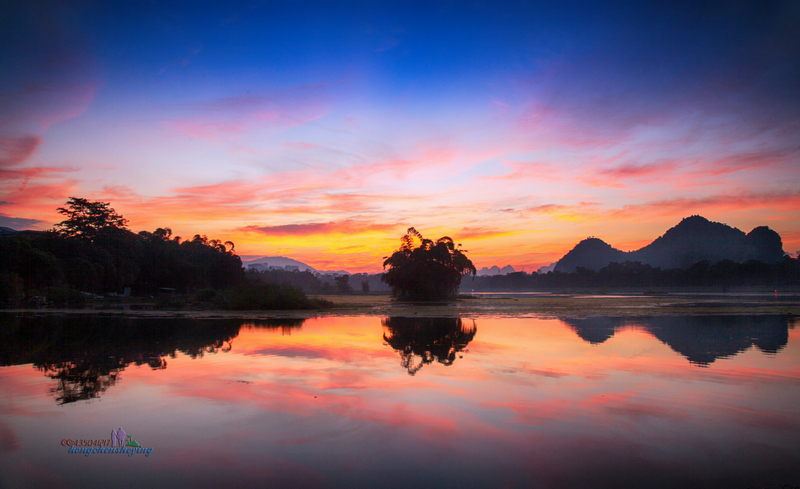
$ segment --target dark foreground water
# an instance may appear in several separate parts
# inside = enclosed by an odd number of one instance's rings
[[[800,487],[800,332],[794,318],[774,316],[556,319],[360,317],[325,317],[306,320],[256,321],[0,315],[0,487],[540,487],[544,488],[613,487]],[[125,433],[122,450],[117,447],[120,427]]]

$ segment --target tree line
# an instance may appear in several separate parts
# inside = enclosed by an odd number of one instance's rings
[[[144,231],[135,234],[127,228],[127,221],[106,203],[71,196],[65,207],[56,209],[66,218],[52,229],[44,232],[22,231],[0,239],[0,301],[29,301],[31,297],[45,296],[58,302],[81,302],[87,293],[102,294],[110,292],[121,293],[128,287],[133,295],[157,295],[165,291],[188,295],[193,292],[201,291],[209,301],[222,306],[259,309],[267,305],[279,309],[282,302],[291,302],[293,308],[309,308],[318,305],[309,303],[303,292],[291,287],[261,287],[257,298],[250,293],[240,257],[235,254],[234,244],[198,235],[186,240],[173,235],[169,228],[159,228],[152,232]],[[209,291],[229,291],[225,293],[209,293]],[[271,296],[272,300],[265,300],[265,294]]]
[[[248,280],[259,282],[277,284],[285,284],[300,288],[308,293],[328,295],[343,294],[365,294],[385,292],[390,290],[388,286],[381,281],[383,274],[374,274],[360,273],[348,275],[315,274],[307,270],[302,272],[297,270],[290,271],[281,269],[258,270],[251,268],[246,271],[245,275]]]
[[[800,260],[787,256],[782,260],[769,264],[753,260],[741,263],[725,260],[714,263],[707,261],[700,261],[688,268],[663,269],[638,262],[612,263],[598,270],[580,267],[573,273],[551,272],[544,274],[529,274],[518,272],[505,275],[476,277],[475,280],[464,285],[463,291],[502,291],[545,290],[564,288],[616,288],[620,287],[643,288],[668,287],[732,287],[747,286],[777,288],[791,286],[800,286]]]

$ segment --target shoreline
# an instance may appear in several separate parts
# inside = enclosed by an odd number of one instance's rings
[[[796,295],[775,298],[742,294],[699,294],[620,295],[544,294],[516,298],[513,294],[490,294],[463,296],[451,301],[427,303],[393,301],[389,295],[309,296],[334,301],[335,307],[328,309],[298,310],[263,310],[241,311],[213,309],[186,309],[164,310],[131,308],[129,304],[116,304],[112,307],[75,309],[61,308],[31,308],[1,309],[0,313],[13,314],[50,314],[118,315],[134,317],[175,317],[205,319],[228,318],[256,319],[265,318],[290,318],[305,319],[323,316],[374,316],[465,317],[469,318],[490,317],[536,317],[575,318],[605,316],[610,317],[632,317],[710,315],[779,315],[800,316],[800,296]]]

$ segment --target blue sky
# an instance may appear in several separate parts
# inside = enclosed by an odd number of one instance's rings
[[[466,241],[476,264],[535,268],[559,258],[580,239],[593,234],[624,250],[645,244],[688,215],[697,214],[748,230],[765,223],[783,235],[786,252],[800,248],[798,221],[800,171],[800,5],[795,2],[359,2],[213,2],[43,2],[6,5],[0,20],[0,226],[45,229],[59,220],[54,210],[72,195],[111,202],[138,230],[170,225],[178,234],[233,239],[245,255],[282,254],[322,267],[374,270],[408,225],[432,236],[447,234]]]

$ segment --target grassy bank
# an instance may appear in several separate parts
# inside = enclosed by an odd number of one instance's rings
[[[243,317],[247,318],[284,317],[304,318],[325,315],[347,316],[352,315],[446,317],[548,317],[571,318],[599,316],[630,317],[684,315],[737,315],[774,314],[800,316],[800,295],[774,296],[746,294],[706,294],[700,295],[682,294],[644,295],[583,295],[542,293],[534,296],[517,297],[499,294],[463,297],[452,301],[428,303],[395,302],[388,295],[310,296],[310,304],[324,304],[324,306],[293,310],[271,309],[266,302],[261,309],[254,307],[242,310],[211,308],[164,310],[137,308],[132,305],[116,304],[113,309],[8,309],[15,312],[82,313],[91,312],[111,314],[125,314],[163,317]]]

